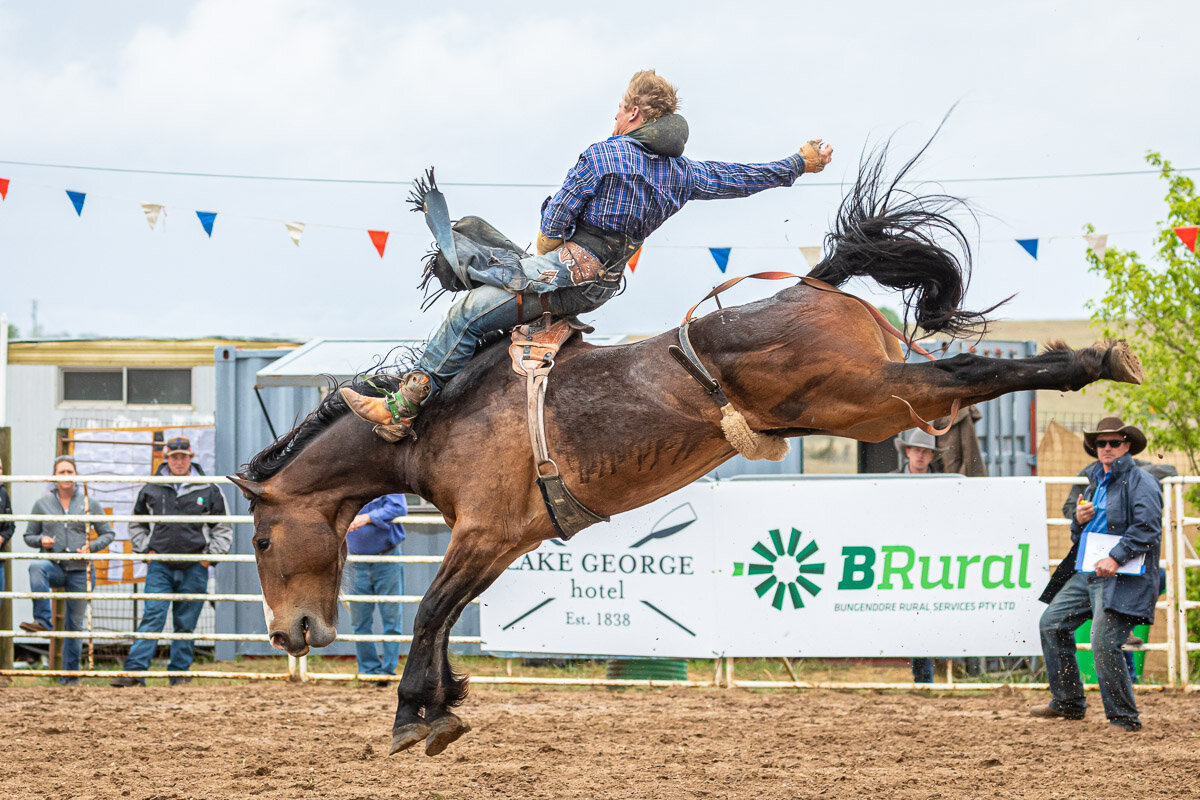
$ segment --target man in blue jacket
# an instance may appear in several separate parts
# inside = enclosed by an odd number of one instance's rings
[[[1130,675],[1121,651],[1134,625],[1153,623],[1159,587],[1159,561],[1162,521],[1162,499],[1158,484],[1150,474],[1135,465],[1132,458],[1148,444],[1142,431],[1116,417],[1102,419],[1096,430],[1084,433],[1084,449],[1099,461],[1086,470],[1089,483],[1076,510],[1071,529],[1073,548],[1056,570],[1040,599],[1050,604],[1040,619],[1040,635],[1052,698],[1049,704],[1031,708],[1033,717],[1082,720],[1087,706],[1075,652],[1074,631],[1091,618],[1091,644],[1101,697],[1110,724],[1133,733],[1141,728]],[[1121,537],[1094,566],[1094,572],[1077,571],[1074,565],[1083,534],[1105,533]],[[1144,571],[1140,574],[1117,574],[1118,567],[1139,556],[1144,556]]]
[[[400,544],[405,538],[403,525],[392,521],[408,513],[404,494],[389,494],[370,501],[351,522],[346,537],[349,553],[353,555],[400,555]],[[403,565],[398,562],[374,563],[368,562],[348,563],[347,577],[351,592],[356,595],[395,596],[403,594]],[[360,635],[372,634],[374,611],[378,608],[383,635],[397,636],[402,633],[402,605],[390,602],[355,602],[350,604],[353,633]],[[381,658],[375,642],[355,642],[358,673],[362,675],[395,675],[398,663],[400,642],[383,642]],[[385,685],[382,681],[376,684],[381,687]]]

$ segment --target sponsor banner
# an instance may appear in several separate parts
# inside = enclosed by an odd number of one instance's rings
[[[1034,655],[1040,652],[1036,623],[1043,607],[1037,600],[1049,572],[1043,484],[1035,478],[866,477],[788,480],[741,480],[697,484],[584,532],[568,543],[548,543],[515,563],[482,598],[482,631],[485,649],[509,652],[682,657],[802,655],[832,657]]]
[[[481,629],[484,649],[493,651],[628,656],[712,657],[717,641],[714,575],[719,566],[714,554],[714,483],[696,483],[640,509],[615,516],[610,523],[593,526],[565,543],[553,540],[519,559],[481,596]]]

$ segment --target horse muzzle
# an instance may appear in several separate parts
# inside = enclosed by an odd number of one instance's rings
[[[311,647],[325,647],[336,639],[337,632],[335,627],[324,622],[311,614],[300,615],[288,628],[277,628],[270,631],[269,638],[272,646],[286,652],[295,657],[306,655]]]

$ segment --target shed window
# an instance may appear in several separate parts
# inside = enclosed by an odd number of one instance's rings
[[[74,370],[63,370],[63,401],[123,402],[123,375],[121,370],[96,371]]]
[[[150,369],[138,368],[95,370],[70,368],[62,370],[62,401],[67,402],[100,403],[114,403],[132,405],[192,405],[191,369]]]

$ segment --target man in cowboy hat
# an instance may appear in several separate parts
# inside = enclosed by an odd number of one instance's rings
[[[232,529],[229,523],[169,522],[135,523],[129,525],[132,550],[143,553],[226,554],[232,542]],[[216,484],[146,484],[138,494],[133,511],[135,515],[200,515],[223,516],[227,513],[224,499]],[[207,592],[209,563],[205,561],[155,561],[148,564],[144,589],[150,594],[202,594]],[[147,600],[137,632],[160,633],[164,628],[168,611],[172,611],[173,632],[193,633],[204,604],[198,600]],[[180,436],[168,440],[164,447],[165,460],[156,473],[177,476],[204,475],[203,470],[193,462],[194,453],[187,438]],[[135,639],[123,666],[124,671],[148,670],[157,646],[155,638]],[[171,641],[169,671],[180,672],[190,670],[194,652],[193,640]],[[144,678],[118,677],[109,682],[114,686],[145,685]],[[190,682],[190,677],[177,676],[169,679],[171,685]]]
[[[1162,499],[1158,484],[1149,473],[1133,464],[1132,456],[1146,448],[1146,437],[1138,427],[1124,424],[1120,417],[1106,417],[1095,430],[1084,432],[1084,450],[1099,460],[1086,470],[1089,483],[1076,509],[1071,527],[1072,549],[1056,569],[1040,599],[1049,604],[1040,620],[1040,635],[1052,698],[1049,704],[1032,707],[1033,717],[1081,720],[1085,716],[1086,702],[1076,656],[1074,633],[1088,618],[1092,620],[1091,645],[1101,696],[1109,724],[1132,733],[1142,728],[1133,694],[1132,681],[1121,650],[1134,625],[1153,623],[1159,586],[1159,554],[1161,541]],[[1094,572],[1076,571],[1076,558],[1082,534],[1095,532],[1119,536],[1118,542],[1094,566]],[[1118,567],[1139,556],[1144,556],[1144,572],[1117,574]]]
[[[889,474],[921,475],[941,472],[935,460],[943,448],[937,448],[934,436],[918,429],[911,429],[897,436],[893,441],[896,451],[904,460],[901,466]],[[911,666],[914,683],[932,683],[934,679],[934,659],[929,657],[911,658]]]

